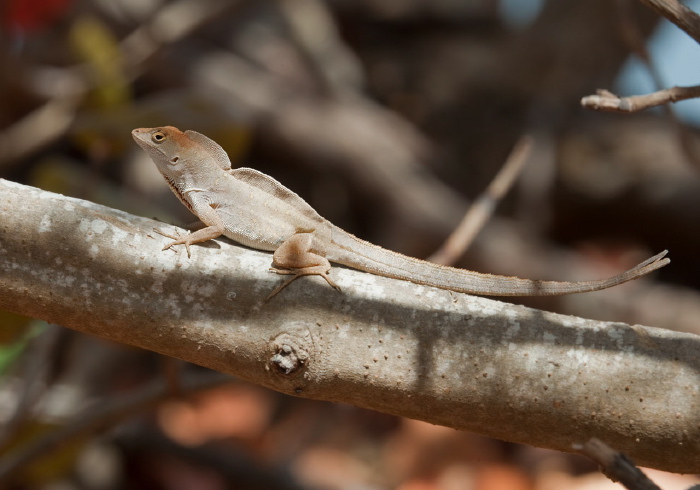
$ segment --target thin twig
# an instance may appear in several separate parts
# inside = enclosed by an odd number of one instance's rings
[[[612,112],[627,113],[637,112],[649,108],[673,102],[700,97],[700,84],[699,86],[681,87],[678,86],[644,95],[631,96],[627,97],[620,97],[604,89],[599,89],[596,94],[584,97],[581,101],[581,105],[585,108],[596,110]]]
[[[663,78],[658,68],[652,59],[646,46],[646,41],[640,30],[630,7],[632,0],[617,0],[616,4],[620,26],[623,37],[627,43],[644,64],[653,82],[655,91],[661,91],[665,85]],[[680,146],[687,159],[695,165],[700,167],[700,158],[692,141],[693,137],[686,126],[681,122],[670,104],[665,103],[661,106],[665,115],[673,127]]]
[[[602,473],[614,482],[619,482],[627,488],[631,490],[660,490],[660,488],[652,481],[624,454],[616,451],[598,439],[592,438],[582,445],[578,444],[574,445],[574,449],[593,460],[600,465]]]
[[[439,264],[448,265],[454,264],[457,260],[469,247],[478,233],[492,215],[497,205],[512,186],[514,182],[521,172],[531,153],[532,145],[532,138],[524,135],[516,144],[501,169],[487,188],[474,202],[469,208],[461,222],[444,243],[428,260]]]

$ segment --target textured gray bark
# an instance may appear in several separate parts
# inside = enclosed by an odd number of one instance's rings
[[[331,271],[344,293],[339,294],[319,278],[301,278],[265,305],[264,298],[283,278],[267,272],[272,255],[238,247],[224,239],[193,249],[193,256],[159,249],[168,241],[150,230],[166,225],[87,202],[0,180],[0,308],[197,363],[292,395],[352,404],[521,443],[567,451],[594,436],[629,454],[638,464],[677,472],[700,473],[700,337],[661,329],[595,321],[544,312],[478,297],[454,293],[339,268]]]

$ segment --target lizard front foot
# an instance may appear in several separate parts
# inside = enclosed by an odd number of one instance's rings
[[[178,230],[175,231],[176,235],[167,234],[159,230],[154,228],[153,230],[157,233],[163,236],[175,240],[162,248],[162,252],[176,245],[184,244],[187,252],[188,258],[191,258],[190,244],[191,242],[191,235],[185,235],[184,237],[180,234]]]

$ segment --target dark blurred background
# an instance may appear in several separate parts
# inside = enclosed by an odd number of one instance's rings
[[[616,90],[646,82],[655,90],[682,83],[658,75],[657,60],[646,58],[648,41],[660,28],[678,31],[635,0],[502,1],[470,0],[119,0],[7,0],[0,4],[0,177],[181,225],[194,219],[169,190],[151,162],[130,138],[132,128],[171,125],[204,133],[226,148],[235,166],[250,166],[271,175],[305,198],[325,218],[364,239],[413,256],[429,257],[456,227],[471,202],[488,186],[521,136],[529,135],[535,144],[522,173],[479,236],[454,265],[475,270],[537,279],[582,280],[611,276],[666,248],[673,263],[652,276],[607,291],[561,298],[509,299],[534,307],[603,320],[627,322],[700,333],[700,253],[700,140],[696,126],[665,108],[627,115],[586,111],[579,100],[601,88]],[[604,482],[584,459],[520,446],[350,407],[291,398],[174,361],[0,312],[0,449],[4,463],[34,450],[29,463],[0,482],[0,488],[104,489],[131,488],[488,489],[571,488]],[[196,392],[168,398],[148,391],[155,381],[193,376]],[[60,428],[66,432],[41,451],[36,450]],[[659,56],[671,56],[675,45],[667,41]],[[677,63],[700,67],[693,58]]]

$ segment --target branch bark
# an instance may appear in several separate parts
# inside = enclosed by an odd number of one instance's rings
[[[163,224],[95,204],[0,180],[0,308],[193,362],[292,395],[351,404],[526,444],[572,452],[572,445],[595,436],[625,452],[641,465],[685,473],[700,472],[700,337],[649,327],[607,323],[554,314],[467,295],[453,293],[339,268],[332,272],[343,291],[341,295],[317,278],[300,279],[266,305],[262,301],[281,278],[267,272],[271,255],[238,247],[224,239],[195,249],[191,260],[183,253],[159,250],[167,240],[150,231]]]

